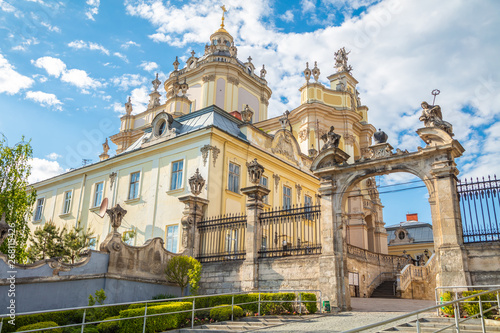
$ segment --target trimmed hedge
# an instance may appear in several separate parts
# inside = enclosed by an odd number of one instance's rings
[[[440,298],[442,302],[449,302],[453,300],[453,297],[451,292],[443,292],[445,293],[441,293]],[[452,316],[454,316],[454,307],[451,305],[447,305],[449,306],[445,306],[441,307],[441,311],[445,314]]]
[[[71,324],[82,322],[83,311],[79,310],[75,310],[71,311],[63,311],[21,316],[16,316],[15,325],[11,325],[5,322],[2,329],[2,333],[7,333],[14,332],[18,329],[24,326],[43,322],[47,322],[51,321],[56,323],[61,326]]]
[[[164,313],[167,315],[148,317],[146,323],[146,332],[150,333],[157,332],[162,332],[166,330],[178,328],[190,317],[190,312],[172,314],[168,315],[169,312],[173,312],[192,309],[192,302],[172,302],[174,303],[159,306],[149,307],[147,309],[147,314],[157,314]],[[144,318],[138,318],[136,319],[124,320],[120,321],[119,327],[120,327],[119,333],[133,333],[142,332]],[[144,315],[145,308],[132,309],[124,310],[120,312],[120,318],[126,318]]]
[[[301,296],[301,300],[304,301],[315,301],[313,302],[315,303],[311,302],[304,303],[307,311],[309,312],[307,313],[313,314],[317,312],[317,302],[316,304],[317,299],[316,294],[312,293],[305,293],[301,292],[300,294]]]
[[[161,306],[164,305],[173,303],[171,302],[156,302],[154,303],[142,303],[130,304],[132,305],[128,306],[128,309],[133,309],[142,308],[144,309],[146,304],[148,304],[148,308],[151,307]]]
[[[239,306],[234,305],[232,311],[231,306],[232,305],[226,305],[228,306],[214,308],[210,310],[210,318],[211,318],[217,321],[226,321],[231,319],[231,315],[233,312],[233,318],[237,318],[245,316],[244,315],[243,309]]]
[[[51,321],[44,321],[46,322],[41,322],[27,325],[20,327],[15,331],[18,332],[31,330],[54,327],[60,326],[55,322]],[[54,328],[56,329],[45,330],[40,332],[61,333],[63,332],[61,328]]]
[[[97,325],[97,329],[99,333],[118,333],[119,329],[120,321],[113,321],[109,322],[104,322]],[[117,319],[121,317],[118,315],[119,316],[115,316],[104,319],[106,320]]]
[[[474,297],[466,300],[470,302],[473,301],[476,303],[463,303],[463,308],[469,316],[473,316],[480,313],[479,306],[479,297],[481,298],[482,304],[482,310],[485,311],[494,306],[494,304],[484,301],[497,301],[495,292],[483,295]],[[477,294],[488,290],[476,290],[474,291],[466,291],[462,292],[462,297],[465,297]],[[484,314],[485,318],[493,318],[494,315],[491,311]]]

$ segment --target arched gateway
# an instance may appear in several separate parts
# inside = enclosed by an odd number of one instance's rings
[[[419,177],[425,184],[428,190],[431,209],[435,248],[437,257],[436,286],[469,285],[470,279],[463,242],[460,212],[456,186],[458,171],[454,160],[462,155],[464,149],[458,141],[453,139],[450,123],[442,121],[441,115],[430,115],[438,118],[434,121],[424,116],[440,106],[426,106],[421,118],[426,126],[417,130],[417,134],[427,144],[425,148],[418,147],[416,152],[402,151],[398,148],[394,154],[393,149],[386,141],[386,136],[370,147],[364,156],[353,164],[346,164],[349,156],[338,147],[333,140],[336,136],[332,129],[328,136],[328,142],[312,163],[311,169],[321,180],[320,188],[322,223],[322,242],[323,246],[321,262],[322,270],[330,270],[335,272],[335,277],[322,277],[320,283],[326,292],[331,295],[337,306],[344,309],[350,307],[350,298],[348,290],[347,262],[346,221],[344,209],[349,192],[357,183],[365,178],[397,172],[407,172]]]

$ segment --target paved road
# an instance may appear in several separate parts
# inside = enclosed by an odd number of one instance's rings
[[[297,323],[292,323],[268,329],[258,330],[258,332],[340,332],[374,323],[399,316],[403,314],[434,305],[433,301],[394,299],[360,298],[353,298],[351,301],[353,310],[348,312],[323,316]],[[391,324],[384,327],[385,329],[410,320],[403,320],[403,321]],[[375,329],[364,332],[377,332],[383,328]],[[435,312],[430,312],[425,316],[433,316]]]

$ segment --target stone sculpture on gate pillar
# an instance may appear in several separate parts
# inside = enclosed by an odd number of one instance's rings
[[[191,178],[189,178],[189,184],[192,195],[184,196],[179,198],[179,201],[185,204],[183,215],[181,219],[182,228],[181,245],[180,252],[185,255],[189,255],[195,258],[198,256],[199,250],[199,235],[197,225],[197,223],[202,220],[204,207],[208,206],[209,200],[198,197],[203,191],[205,185],[205,181],[198,168]]]
[[[100,251],[108,252],[113,251],[119,251],[122,245],[122,235],[118,231],[118,229],[121,225],[123,218],[128,212],[117,203],[113,208],[107,209],[106,212],[110,219],[110,224],[113,229],[113,231],[109,233],[105,239],[99,247]]]
[[[261,185],[260,182],[265,169],[262,165],[258,163],[257,158],[252,161],[246,163],[249,175],[249,179],[252,185],[241,189],[242,193],[247,196],[247,203],[246,207],[247,217],[246,243],[246,254],[245,261],[242,266],[242,272],[241,276],[245,278],[242,282],[242,290],[253,290],[258,289],[258,251],[261,246],[262,237],[259,219],[264,207],[263,198],[269,194],[270,190]]]

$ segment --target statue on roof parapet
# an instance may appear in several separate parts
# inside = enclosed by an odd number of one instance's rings
[[[332,148],[338,148],[340,141],[341,135],[334,132],[334,126],[331,126],[329,132],[326,132],[328,133],[322,135],[321,138],[325,143],[321,150]]]
[[[448,133],[450,136],[454,136],[453,129],[451,123],[447,122],[442,119],[442,114],[441,109],[439,105],[430,105],[425,101],[421,103],[422,113],[419,120],[424,122],[424,127],[436,127],[441,129]]]
[[[347,64],[348,57],[346,57],[350,54],[350,50],[348,53],[345,49],[345,47],[341,47],[338,51],[334,53],[336,64],[335,62],[335,67],[338,73],[344,72],[348,72],[350,75],[352,70],[352,66]]]
[[[131,101],[131,97],[129,95],[128,100],[125,104],[126,115],[130,115],[133,110]]]

